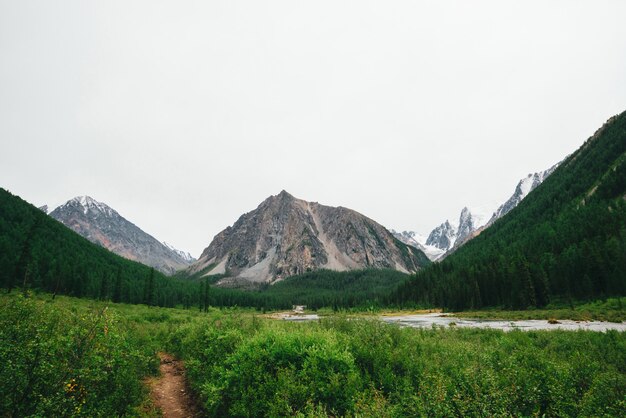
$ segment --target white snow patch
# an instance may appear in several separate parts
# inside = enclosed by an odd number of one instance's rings
[[[162,244],[171,251],[175,253],[185,261],[190,263],[194,261],[195,261],[195,259],[189,252],[185,252],[181,250],[179,250],[173,246],[164,241]]]
[[[89,196],[78,196],[65,203],[62,207],[77,205],[81,206],[84,214],[87,215],[90,210],[92,211],[99,212],[107,216],[111,217],[115,215],[119,216],[119,214],[114,210],[107,205],[101,202],[99,202]]]

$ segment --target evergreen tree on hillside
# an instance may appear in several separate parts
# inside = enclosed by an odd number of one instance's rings
[[[553,299],[589,299],[626,294],[626,112],[611,119],[576,152],[566,159],[553,174],[531,193],[513,210],[441,263],[421,271],[405,285],[400,287],[390,299],[396,303],[423,304],[456,309],[475,308],[480,293],[482,306],[501,306],[519,309],[544,306]]]

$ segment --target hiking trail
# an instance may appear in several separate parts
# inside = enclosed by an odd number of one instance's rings
[[[183,363],[175,358],[170,354],[162,352],[158,353],[160,360],[160,377],[150,381],[151,396],[154,404],[162,413],[164,418],[177,418],[200,417],[201,415],[194,399],[188,387],[185,375],[185,371]]]

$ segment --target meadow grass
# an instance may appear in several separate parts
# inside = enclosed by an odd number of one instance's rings
[[[542,309],[514,310],[507,310],[496,308],[477,311],[467,311],[452,313],[452,315],[465,318],[488,319],[515,320],[540,319],[556,319],[554,320],[566,319],[578,321],[598,321],[619,322],[626,321],[626,298],[610,298],[605,300],[601,300],[574,305],[561,302],[553,303]]]
[[[205,314],[196,309],[170,309],[59,297],[13,294],[0,296],[0,411],[2,416],[147,416],[153,414],[143,380],[158,373],[158,351],[169,351],[185,361],[188,377],[208,416],[351,416],[355,417],[462,416],[618,416],[626,409],[626,334],[617,332],[596,333],[584,331],[503,332],[495,330],[459,329],[405,329],[370,318],[328,316],[319,321],[304,323],[270,320],[249,309],[211,309]]]

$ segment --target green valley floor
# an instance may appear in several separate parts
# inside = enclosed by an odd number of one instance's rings
[[[410,416],[621,416],[626,408],[626,332],[553,331],[507,332],[477,329],[410,329],[387,324],[371,317],[326,316],[318,321],[299,323],[269,319],[252,310],[236,309],[182,310],[84,300],[43,294],[26,297],[16,292],[0,296],[0,411],[2,416],[159,416],[165,410],[154,395],[154,385],[168,372],[187,381],[169,382],[193,393],[183,398],[198,404],[197,416],[401,417]]]

